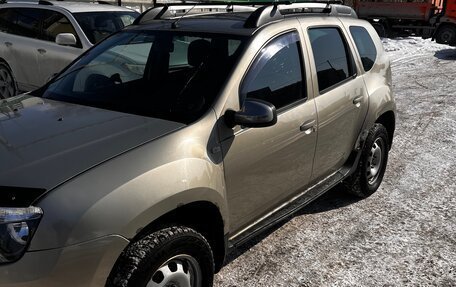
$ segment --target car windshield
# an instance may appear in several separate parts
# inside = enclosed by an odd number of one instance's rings
[[[120,11],[116,12],[110,11],[103,12],[93,12],[75,13],[73,14],[78,23],[91,43],[95,44],[99,42],[103,39],[117,31],[133,23],[133,22],[139,15],[139,13],[132,11]]]
[[[244,46],[244,38],[217,34],[182,33],[175,31],[124,31],[114,35],[91,50],[50,83],[41,95],[46,98],[140,115],[187,123],[193,122],[205,113],[213,103]]]

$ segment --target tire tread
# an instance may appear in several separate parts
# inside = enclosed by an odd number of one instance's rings
[[[122,252],[111,273],[108,278],[106,286],[125,287],[138,286],[138,282],[134,278],[139,273],[143,272],[144,263],[150,261],[150,258],[146,258],[152,254],[161,255],[160,249],[169,244],[183,237],[189,237],[187,241],[197,244],[202,244],[210,253],[210,254],[213,259],[212,250],[207,240],[198,232],[188,227],[180,226],[171,226],[151,233],[133,242]],[[211,262],[212,268],[212,273],[214,269],[214,263],[212,258]],[[213,284],[206,281],[206,286],[210,286]],[[212,283],[212,274],[210,280]]]

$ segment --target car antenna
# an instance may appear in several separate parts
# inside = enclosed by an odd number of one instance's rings
[[[178,28],[178,22],[184,17],[192,10],[196,7],[198,3],[194,3],[196,4],[191,7],[191,8],[175,21],[171,24],[171,28],[174,29]]]

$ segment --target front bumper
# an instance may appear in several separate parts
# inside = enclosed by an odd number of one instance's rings
[[[0,265],[0,286],[5,287],[45,287],[64,286],[68,287],[79,286],[104,286],[107,278],[113,266],[123,249],[128,245],[129,241],[121,236],[111,235],[86,242],[62,248],[49,250],[28,252],[18,261],[12,264]]]

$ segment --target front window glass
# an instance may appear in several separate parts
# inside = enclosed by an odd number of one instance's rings
[[[133,23],[133,22],[140,13],[134,12],[114,12],[110,11],[108,12],[94,12],[74,13],[75,18],[87,37],[92,44],[96,44],[108,36],[121,29]]]
[[[243,39],[232,39],[224,35],[196,34],[188,35],[177,32],[149,32],[125,31],[115,35],[94,48],[49,85],[42,97],[130,113],[189,123],[197,119],[210,107],[226,79],[241,50]],[[233,53],[234,43],[238,43],[237,48]]]
[[[264,48],[254,62],[244,81],[241,91],[242,101],[246,98],[253,98],[263,100],[273,104],[278,109],[282,108],[302,99],[304,95],[303,91],[300,46],[299,36],[295,31],[281,36],[275,39]]]
[[[50,41],[54,42],[58,34],[63,33],[70,33],[78,37],[72,25],[66,17],[62,14],[58,12],[49,10],[45,13],[43,21],[43,33],[41,37],[44,40]]]

